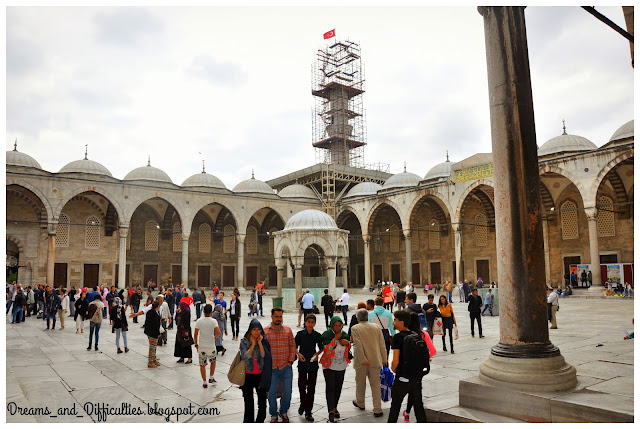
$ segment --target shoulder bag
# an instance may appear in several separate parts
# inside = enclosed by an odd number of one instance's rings
[[[245,384],[246,364],[240,356],[240,351],[238,351],[235,357],[230,366],[228,373],[228,381],[239,386],[243,386]]]

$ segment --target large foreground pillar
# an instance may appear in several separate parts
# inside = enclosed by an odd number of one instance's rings
[[[484,21],[489,90],[494,176],[495,180],[495,210],[498,265],[498,282],[500,290],[500,342],[492,348],[490,357],[480,367],[480,380],[491,385],[519,391],[538,392],[569,389],[577,385],[576,370],[565,362],[558,348],[550,342],[547,315],[544,254],[540,189],[533,105],[524,14],[524,7],[478,7]]]
[[[371,283],[371,273],[370,250],[370,237],[368,236],[363,237],[364,243],[364,275],[365,279],[364,280],[365,284],[364,289],[368,289]]]
[[[603,283],[601,276],[600,266],[599,245],[597,221],[597,214],[594,212],[587,212],[589,237],[590,255],[590,260],[592,276],[592,286],[590,290],[600,289],[604,290]]]

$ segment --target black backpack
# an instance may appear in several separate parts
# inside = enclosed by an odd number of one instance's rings
[[[403,338],[403,360],[405,371],[408,377],[406,378],[417,377],[421,377],[429,373],[430,369],[429,358],[429,352],[427,344],[420,334],[411,331]]]

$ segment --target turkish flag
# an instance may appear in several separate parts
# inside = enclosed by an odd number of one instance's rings
[[[325,38],[323,39],[328,39],[334,37],[335,37],[335,29],[332,30],[328,32],[324,33],[323,37]]]

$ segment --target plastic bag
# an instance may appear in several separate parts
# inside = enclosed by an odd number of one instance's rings
[[[391,390],[395,377],[393,373],[388,366],[383,366],[383,367],[380,373],[381,387],[381,397],[383,402],[388,402],[391,398]]]
[[[454,325],[454,339],[457,340],[459,339],[459,333],[457,325]]]
[[[443,335],[443,330],[442,325],[443,327],[442,321],[438,318],[437,317],[434,321],[433,331],[433,335]]]

